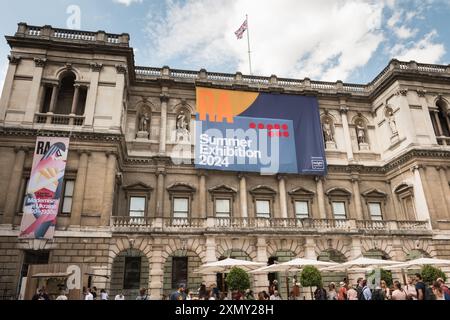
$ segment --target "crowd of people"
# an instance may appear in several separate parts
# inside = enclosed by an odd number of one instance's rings
[[[450,290],[442,278],[437,278],[432,285],[425,284],[420,273],[418,273],[413,276],[408,277],[407,284],[403,285],[398,281],[394,281],[392,285],[388,286],[385,280],[381,280],[378,286],[370,285],[367,279],[362,278],[358,278],[356,285],[351,285],[346,278],[340,282],[338,287],[334,282],[329,283],[327,290],[322,285],[317,287],[313,294],[313,300],[450,300]],[[211,284],[207,287],[203,282],[198,289],[193,291],[186,288],[185,284],[180,283],[177,289],[168,296],[164,296],[162,300],[283,300],[277,280],[273,280],[270,284],[267,291],[264,290],[256,294],[248,288],[245,292],[233,291],[228,294],[220,291],[216,283]],[[109,296],[105,289],[101,289],[99,293],[96,287],[88,288],[84,287],[83,292],[84,300],[110,300]],[[300,285],[294,276],[294,281],[289,295],[288,300],[300,300]],[[31,300],[50,300],[50,296],[47,293],[45,287],[39,288]],[[135,300],[152,300],[147,289],[143,288],[139,292]],[[66,292],[62,290],[55,300],[68,300]],[[114,300],[125,300],[125,295],[121,292],[114,297]]]
[[[443,279],[439,278],[434,281],[432,285],[426,285],[423,281],[421,274],[418,273],[413,276],[409,277],[406,285],[402,285],[399,281],[394,281],[390,288],[383,279],[380,284],[372,288],[366,279],[359,278],[355,286],[351,285],[345,278],[339,285],[339,289],[336,289],[335,283],[330,283],[327,290],[321,286],[317,287],[314,293],[314,300],[450,300],[450,292]]]

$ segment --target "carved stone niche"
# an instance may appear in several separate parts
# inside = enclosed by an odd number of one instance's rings
[[[136,121],[137,121],[136,125],[137,131],[136,138],[139,140],[148,140],[150,139],[151,117],[151,110],[149,106],[145,105],[144,105],[137,110],[136,117]]]
[[[335,134],[334,122],[332,118],[332,117],[327,114],[325,114],[321,119],[323,135],[325,144],[325,148],[328,150],[332,149],[336,149]]]

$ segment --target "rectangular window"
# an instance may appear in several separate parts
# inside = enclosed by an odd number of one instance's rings
[[[130,199],[130,203],[129,216],[132,217],[144,217],[145,213],[146,202],[146,198],[144,197],[131,197]]]
[[[368,204],[369,208],[369,211],[371,219],[377,221],[383,221],[382,216],[381,203],[377,202],[373,202]]]
[[[184,284],[186,286],[188,285],[187,280],[188,282],[188,258],[186,257],[172,257],[172,288],[178,288],[179,283],[180,284]]]
[[[256,217],[261,218],[270,218],[271,213],[270,210],[270,201],[268,200],[256,200]]]
[[[174,198],[173,207],[173,217],[176,218],[188,218],[189,210],[189,198]]]
[[[71,213],[74,190],[75,181],[73,180],[66,180],[64,184],[64,188],[63,192],[64,192],[62,201],[61,212],[63,214],[69,214]]]
[[[346,213],[345,202],[332,202],[332,206],[334,218],[338,220],[339,219],[346,219]]]
[[[306,201],[295,201],[295,211],[296,217],[297,219],[301,219],[308,218],[309,216],[309,209],[308,202]]]
[[[123,288],[126,289],[139,289],[140,287],[141,269],[141,257],[125,257],[124,275],[123,284]]]
[[[228,199],[216,199],[215,202],[215,206],[216,216],[218,217],[229,218],[231,215],[231,211],[230,200]]]

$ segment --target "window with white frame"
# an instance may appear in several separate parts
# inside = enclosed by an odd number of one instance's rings
[[[189,198],[174,198],[173,201],[173,218],[188,218],[189,214]]]
[[[216,217],[223,218],[227,218],[231,217],[231,203],[230,199],[215,199],[215,209]]]
[[[129,216],[132,217],[143,217],[145,216],[146,198],[147,197],[141,197],[132,196],[130,199]]]
[[[308,201],[303,201],[297,200],[294,202],[295,206],[295,214],[297,219],[304,219],[309,217],[309,205]]]
[[[270,205],[270,200],[256,200],[256,217],[259,218],[270,218],[271,214]]]
[[[342,219],[346,219],[346,209],[345,202],[343,201],[333,201],[332,203],[333,215],[336,220]]]
[[[70,214],[72,209],[72,202],[73,198],[75,181],[73,180],[66,180],[64,183],[63,196],[61,209],[61,213],[64,214]]]
[[[369,202],[368,204],[371,220],[377,221],[381,221],[383,220],[382,215],[381,203],[379,202]]]

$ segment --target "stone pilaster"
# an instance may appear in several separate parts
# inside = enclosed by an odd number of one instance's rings
[[[164,155],[166,151],[167,121],[167,107],[169,99],[168,95],[164,94],[163,93],[160,97],[161,101],[161,108],[160,129],[160,136],[159,153],[160,155]]]
[[[217,261],[216,252],[216,240],[214,236],[207,236],[205,250],[206,248],[206,263],[210,263],[215,262]],[[211,274],[207,274],[203,275],[203,281],[207,284],[216,282],[216,275],[217,274],[213,273]]]
[[[345,101],[341,101],[340,110],[344,134],[344,139],[347,156],[347,160],[352,161],[353,159],[353,152],[352,148],[351,139],[349,128],[347,115],[348,109],[348,108]]]
[[[35,68],[34,70],[32,83],[29,91],[27,103],[26,110],[23,122],[27,124],[33,123],[35,114],[39,109],[39,95],[41,84],[42,77],[44,68],[46,63],[46,59],[36,58],[34,60],[35,64]]]
[[[243,218],[248,218],[247,196],[247,191],[246,178],[244,174],[240,174],[239,177],[240,181],[239,182],[240,186],[239,191],[240,211],[240,217]]]
[[[3,89],[0,101],[0,123],[4,122],[6,116],[6,112],[9,106],[11,96],[13,87],[14,77],[16,73],[17,67],[20,62],[21,58],[17,56],[10,55],[8,58],[10,62],[8,68],[4,83]]]
[[[156,207],[156,211],[155,209],[156,214],[156,218],[160,218],[161,219],[163,218],[164,208],[164,203],[165,183],[165,176],[166,174],[164,169],[160,168],[157,172],[157,193],[156,198],[157,196]]]
[[[422,181],[423,173],[423,166],[414,166],[412,169],[414,176],[414,197],[418,220],[423,221],[429,221],[431,228],[431,221],[428,207],[424,190],[424,185]]]
[[[280,207],[281,218],[286,219],[288,218],[287,199],[286,194],[286,184],[285,179],[286,179],[283,175],[279,175],[277,176],[278,182],[278,187]]]
[[[316,188],[318,201],[319,213],[319,218],[322,219],[326,219],[327,217],[325,206],[324,192],[323,183],[323,178],[319,176],[316,176],[315,178],[316,184]]]
[[[91,127],[93,126],[95,110],[96,106],[98,91],[98,86],[100,74],[103,64],[93,63],[90,65],[91,69],[91,81],[89,87],[86,101],[85,114],[85,118],[84,125],[87,127]]]
[[[152,256],[150,260],[150,266],[149,289],[149,293],[152,299],[161,299],[163,290],[163,274],[164,276],[163,268],[164,260],[162,256],[163,249],[164,245],[157,243],[152,246]]]
[[[101,216],[101,226],[109,226],[110,218],[112,214],[113,202],[115,182],[117,162],[116,154],[112,152],[108,152],[110,153],[106,153],[107,161],[105,174],[104,187]]]
[[[207,212],[207,206],[208,200],[207,200],[206,179],[206,175],[203,171],[198,174],[199,178],[199,203],[198,212],[197,214],[199,218],[212,217],[213,215],[213,211],[211,212]]]
[[[258,237],[256,240],[257,257],[256,262],[259,262],[267,264],[268,260],[267,253],[267,241],[265,237]],[[269,285],[266,272],[261,274],[254,274],[254,292],[256,293],[265,290],[267,291],[267,289]]]
[[[73,198],[71,217],[70,224],[75,227],[81,226],[81,213],[82,213],[84,197],[86,180],[89,155],[90,153],[86,151],[79,151],[79,162],[76,179]]]
[[[315,249],[316,245],[314,238],[310,237],[309,237],[305,239],[305,258],[308,259],[316,260],[317,258]]]
[[[351,181],[352,181],[353,194],[354,200],[356,217],[353,217],[359,220],[364,220],[365,218],[363,213],[361,197],[359,183],[359,177],[356,175],[352,175]],[[366,218],[369,219],[371,218]]]
[[[23,170],[27,149],[18,146],[15,150],[16,151],[14,165],[11,173],[8,185],[8,191],[6,196],[4,213],[3,220],[3,224],[12,224],[14,220],[14,216],[16,212],[16,207],[19,195],[19,191],[23,173]]]
[[[124,110],[123,105],[125,86],[126,88],[125,78],[127,70],[124,65],[116,65],[117,74],[116,77],[116,86],[114,92],[114,104],[113,109],[114,111],[112,115],[112,122],[111,127],[116,128],[121,128],[121,123],[122,115]]]
[[[450,189],[449,182],[447,178],[446,167],[442,166],[441,166],[436,167],[436,168],[438,172],[440,179],[441,186],[445,201],[443,201],[444,206],[445,206],[447,211],[447,215],[445,216],[450,216]]]

